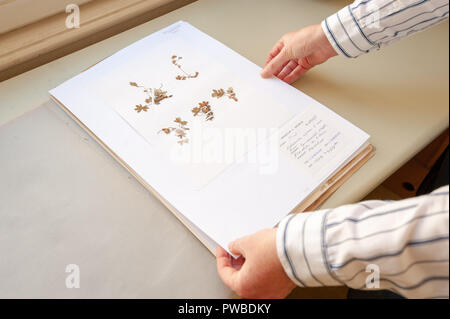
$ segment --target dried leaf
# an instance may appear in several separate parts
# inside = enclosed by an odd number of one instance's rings
[[[223,95],[224,97],[225,92],[222,88],[218,89],[213,89],[213,91],[211,95],[212,97],[221,98]],[[226,92],[228,98],[232,99],[237,102],[238,100],[234,91],[232,87],[229,87]]]
[[[160,89],[156,89],[155,87],[154,92],[154,103],[157,105],[159,105],[160,102],[165,99],[168,98],[172,97],[172,95],[168,96],[166,93],[168,92]]]
[[[210,121],[214,119],[213,112],[210,112],[206,114],[206,121]]]
[[[206,121],[209,121],[213,119],[213,113],[211,110],[211,106],[210,106],[208,101],[204,101],[199,103],[199,107],[194,107],[192,110],[194,116],[203,115],[205,116]]]
[[[174,131],[175,131],[175,136],[179,138],[181,141],[177,142],[181,144],[188,143],[189,139],[187,139],[187,138],[183,140],[186,136],[186,131],[190,129],[184,126],[188,123],[187,121],[183,121],[180,117],[175,117],[177,118],[173,121],[178,124],[178,128],[170,127],[161,129],[161,131],[168,135]]]
[[[186,136],[186,132],[185,134],[184,130],[180,129],[176,129],[176,135],[181,139]]]
[[[221,97],[225,94],[225,91],[221,88],[217,90],[215,89],[213,89],[212,97],[220,98]]]
[[[137,104],[134,110],[136,110],[138,114],[139,113],[142,111],[147,112],[148,108],[149,110],[148,106],[142,106],[140,103],[138,106]]]
[[[231,87],[227,89],[227,94],[230,99],[232,99],[237,102],[238,100],[234,91],[232,87]]]

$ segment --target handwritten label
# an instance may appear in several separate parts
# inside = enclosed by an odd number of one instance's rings
[[[345,148],[346,138],[344,132],[338,128],[340,124],[334,120],[327,114],[321,110],[316,109],[307,111],[295,117],[282,129],[280,141],[280,148],[282,152],[291,158],[305,170],[314,175],[320,171],[325,165],[330,164],[335,160],[335,155]]]

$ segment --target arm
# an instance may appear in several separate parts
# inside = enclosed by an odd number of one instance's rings
[[[298,31],[285,34],[277,43],[270,52],[261,75],[266,78],[274,75],[291,84],[311,68],[338,54],[350,58],[354,58],[387,45],[395,41],[439,23],[448,18],[449,10],[449,0],[357,0],[324,20],[321,24],[307,27]]]
[[[302,287],[346,285],[358,289],[389,289],[410,298],[419,298],[448,297],[449,289],[449,264],[448,260],[449,248],[449,189],[447,185],[428,195],[395,202],[371,201],[344,206],[334,209],[291,215],[282,220],[277,230],[264,230],[238,240],[230,244],[230,250],[234,253],[243,256],[235,264],[222,248],[218,249],[217,258],[219,275],[225,283],[243,297],[285,297],[293,287],[292,283]],[[366,282],[372,270],[379,270],[379,281],[371,282],[366,287]]]
[[[404,37],[432,26],[448,18],[449,10],[449,0],[358,0],[324,20],[321,25],[322,29],[335,50],[340,54],[347,57],[356,57],[389,44]]]
[[[377,288],[389,289],[408,298],[419,298],[448,297],[449,285],[449,263],[448,259],[449,237],[449,194],[447,185],[428,195],[395,202],[372,201],[311,213],[299,214],[287,217],[280,224],[277,234],[278,255],[288,276],[299,286],[345,285],[357,289]],[[379,285],[371,282],[365,285],[370,273],[374,269],[379,270]]]

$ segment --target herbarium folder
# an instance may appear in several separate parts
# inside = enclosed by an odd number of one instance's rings
[[[185,22],[180,21],[132,44],[50,91],[51,96],[115,158],[157,197],[214,253],[218,245],[226,247],[230,241],[264,228],[273,227],[287,214],[315,208],[375,153],[367,134],[332,111],[293,87],[275,78],[261,79],[260,68],[224,45]]]

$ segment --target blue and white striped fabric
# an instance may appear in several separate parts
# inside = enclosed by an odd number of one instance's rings
[[[449,13],[449,0],[358,0],[322,21],[322,27],[328,39],[333,46],[336,52],[347,57],[357,57],[372,50],[380,48],[406,36],[425,29],[448,19]]]
[[[449,187],[445,186],[428,195],[397,201],[368,201],[327,210],[289,215],[281,221],[277,231],[277,249],[280,260],[286,273],[297,285],[305,287],[346,285],[356,289],[388,289],[408,298],[449,298]]]

